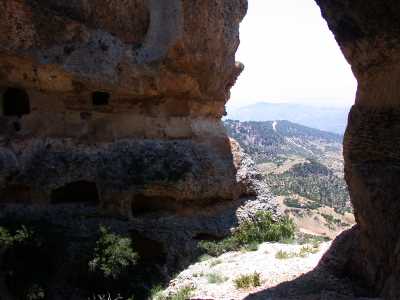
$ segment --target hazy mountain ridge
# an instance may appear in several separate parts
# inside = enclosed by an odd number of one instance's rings
[[[234,109],[228,109],[227,119],[243,121],[259,121],[282,120],[286,120],[306,126],[340,134],[344,133],[347,123],[347,116],[351,106],[343,107],[334,107],[314,106],[302,104],[282,103],[273,103],[262,102],[243,107]]]

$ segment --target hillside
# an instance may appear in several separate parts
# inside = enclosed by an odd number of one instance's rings
[[[235,109],[228,109],[228,119],[244,121],[257,121],[280,120],[286,120],[314,128],[340,134],[343,134],[346,127],[349,107],[331,107],[313,106],[301,104],[285,103],[273,103],[262,102]]]
[[[343,168],[342,149],[342,136],[340,135],[311,128],[287,121],[246,122],[227,120],[224,123],[229,135],[238,141],[245,151],[250,154],[257,164],[272,162],[279,166],[290,157],[307,158],[312,158],[321,161],[336,173],[341,173]]]
[[[305,233],[321,234],[333,237],[339,232],[354,222],[351,212],[351,206],[346,184],[344,180],[341,135],[307,127],[287,121],[245,122],[226,120],[225,125],[229,135],[238,141],[245,151],[251,155],[264,175],[264,179],[281,204],[281,209],[294,218],[297,224]]]

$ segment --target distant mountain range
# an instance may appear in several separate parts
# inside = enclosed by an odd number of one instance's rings
[[[280,103],[271,103],[262,102],[235,109],[228,110],[227,120],[228,119],[243,121],[263,121],[286,120],[313,128],[343,134],[345,130],[347,122],[347,118],[350,107],[327,107],[306,105],[302,104]]]

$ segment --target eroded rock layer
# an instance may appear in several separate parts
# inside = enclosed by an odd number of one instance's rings
[[[347,250],[337,252],[348,257],[342,263],[343,271],[363,281],[377,295],[381,295],[388,299],[400,299],[400,254],[399,250],[400,240],[399,234],[400,226],[400,191],[399,187],[400,173],[400,151],[399,147],[400,131],[400,116],[399,112],[400,100],[400,72],[400,40],[399,19],[400,5],[399,1],[323,0],[315,0],[319,5],[345,56],[351,65],[358,82],[356,102],[349,116],[349,122],[344,143],[345,171],[356,218],[359,228],[346,234],[345,242],[337,244]],[[349,247],[349,243],[355,244]]]
[[[94,184],[98,191],[100,207],[129,216],[141,206],[160,209],[177,207],[185,203],[198,204],[237,199],[243,191],[243,187],[237,185],[235,168],[228,138],[220,122],[230,89],[242,69],[241,65],[235,63],[234,57],[239,41],[238,28],[248,6],[245,0],[225,1],[139,0],[117,1],[98,0],[92,1],[81,0],[67,1],[8,0],[0,2],[0,179],[1,201],[52,204],[52,193],[76,183],[75,188],[81,183]]]

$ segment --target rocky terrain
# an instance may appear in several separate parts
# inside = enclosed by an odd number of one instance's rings
[[[109,287],[131,297],[132,283],[148,282],[139,276],[133,282],[131,274],[140,275],[146,266],[121,274],[118,270],[137,261],[126,237],[128,230],[138,233],[144,249],[154,249],[154,242],[167,243],[169,265],[187,264],[186,259],[194,258],[193,242],[226,235],[241,222],[238,215],[251,216],[242,207],[274,210],[276,206],[261,177],[249,169],[249,163],[229,140],[221,122],[230,90],[244,66],[234,60],[239,42],[239,23],[246,14],[247,0],[184,1],[138,0],[116,1],[7,0],[0,2],[0,146],[1,252],[0,290],[4,299],[87,299],[92,291],[106,293]],[[354,296],[399,299],[400,265],[399,241],[400,221],[400,153],[399,63],[400,59],[400,3],[396,0],[375,1],[353,0],[316,0],[358,82],[355,104],[351,110],[343,144],[345,175],[357,225],[339,236],[315,269],[295,280],[278,285],[272,297],[269,290],[259,292],[253,297],[285,299],[344,299],[337,289]],[[104,222],[108,219],[112,232],[95,230]],[[76,194],[90,194],[90,201],[82,201]],[[118,281],[109,274],[122,276]],[[115,250],[117,255],[106,255]]]
[[[352,209],[346,183],[344,179],[342,150],[341,141],[343,137],[337,134],[322,131],[286,121],[245,122],[226,120],[224,123],[229,135],[235,138],[257,163],[258,168],[264,176],[264,181],[280,203],[280,211],[293,217],[300,229],[305,232],[320,235],[325,235],[332,238],[355,222],[352,213]]]
[[[173,294],[185,287],[192,287],[191,299],[240,300],[260,291],[274,287],[284,282],[293,280],[316,267],[320,259],[330,245],[330,242],[325,242],[309,252],[305,252],[306,247],[313,248],[313,246],[292,245],[277,243],[265,243],[259,246],[256,251],[246,252],[230,252],[215,258],[210,258],[192,265],[187,269],[179,274],[175,279],[171,281],[169,287],[165,292],[167,294]],[[245,288],[240,288],[235,285],[235,280],[241,276],[255,273],[259,274],[260,280],[259,285]],[[303,248],[303,253],[299,254]]]

